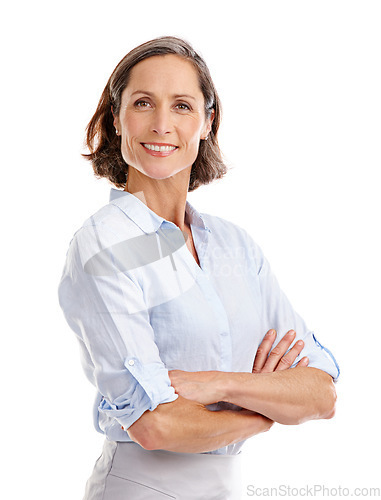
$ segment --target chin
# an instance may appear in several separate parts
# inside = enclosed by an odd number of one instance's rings
[[[182,168],[184,169],[174,169],[155,166],[156,167],[138,169],[141,173],[150,178],[157,180],[162,180],[173,177],[177,174],[184,171],[187,167]],[[190,170],[191,166],[189,169],[190,174]]]

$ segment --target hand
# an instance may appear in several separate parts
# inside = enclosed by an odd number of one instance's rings
[[[168,373],[176,393],[183,397],[204,405],[215,403],[223,399],[222,394],[218,392],[218,388],[224,383],[224,377],[229,377],[229,373],[215,371],[193,372],[189,372],[178,370],[173,370]],[[255,425],[255,434],[268,431],[274,423],[274,421],[256,412],[242,408],[238,410],[228,410],[228,412],[237,412],[241,415],[246,415],[253,419],[251,425]]]
[[[223,390],[226,380],[229,376],[229,372],[209,371],[190,372],[179,370],[170,370],[169,376],[176,393],[187,399],[192,400],[204,405],[212,404],[224,400]],[[295,338],[295,333],[292,329],[282,338],[274,349],[270,352],[276,338],[275,330],[269,330],[257,350],[252,371],[254,373],[268,373],[283,370],[290,368],[293,363],[304,347],[304,341],[299,341],[286,353]],[[300,361],[297,366],[308,366],[308,358],[304,357]]]
[[[295,330],[290,330],[278,343],[270,353],[270,351],[276,338],[276,334],[275,330],[271,329],[266,334],[263,340],[259,346],[255,357],[252,372],[255,373],[270,373],[275,371],[279,371],[287,369],[291,367],[297,357],[301,352],[304,346],[304,342],[301,340],[297,341],[293,347],[287,352],[287,351],[294,340],[296,335]],[[303,357],[298,363],[297,366],[302,367],[308,366],[309,361],[307,357]]]
[[[176,393],[187,399],[206,405],[218,402],[220,399],[216,382],[223,374],[217,371],[208,371],[190,372],[179,370],[171,370],[169,373],[171,384],[174,388]]]

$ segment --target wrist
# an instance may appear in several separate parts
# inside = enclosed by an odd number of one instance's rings
[[[221,379],[219,384],[222,395],[221,401],[225,401],[255,411],[254,403],[260,395],[260,390],[261,382],[260,378],[261,374],[255,375],[251,373],[241,372],[234,372],[230,373],[224,373],[225,377]]]
[[[216,388],[218,396],[218,401],[231,402],[230,397],[234,392],[235,383],[234,382],[234,377],[235,373],[227,372],[217,372]]]

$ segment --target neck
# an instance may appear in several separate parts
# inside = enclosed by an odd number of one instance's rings
[[[143,174],[134,168],[130,167],[125,188],[124,190],[131,193],[135,196],[154,212],[165,219],[174,223],[183,231],[186,229],[185,216],[185,209],[189,183],[190,172],[191,168],[182,171],[171,177],[164,179],[153,179]]]

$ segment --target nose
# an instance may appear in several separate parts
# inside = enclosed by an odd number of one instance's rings
[[[168,134],[172,131],[171,111],[167,107],[161,106],[157,106],[154,111],[152,115],[152,121],[151,126],[153,132],[161,136]]]

